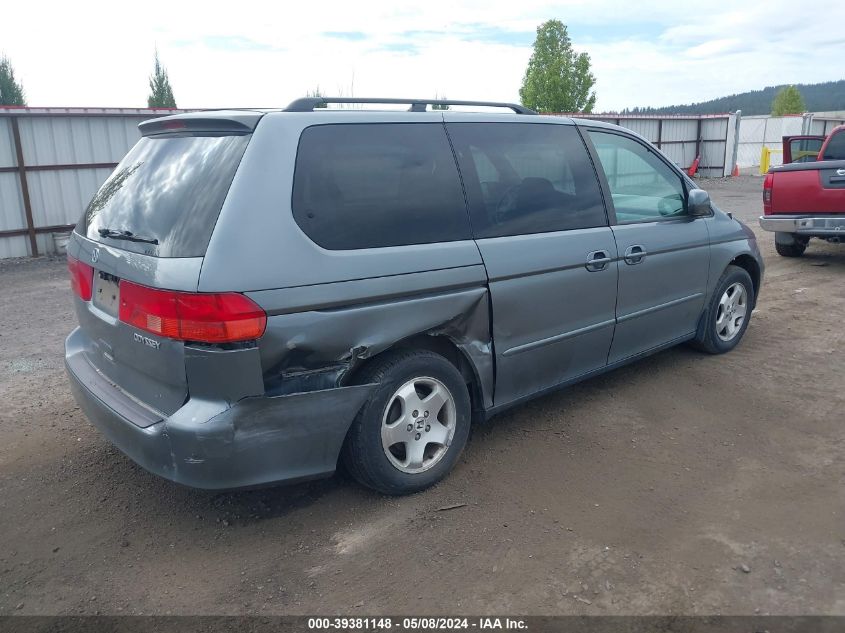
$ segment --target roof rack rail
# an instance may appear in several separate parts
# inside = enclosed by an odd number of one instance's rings
[[[298,98],[290,103],[284,111],[289,112],[309,112],[319,107],[328,104],[410,104],[410,112],[425,112],[428,105],[439,105],[450,106],[454,105],[496,107],[511,109],[517,114],[536,115],[535,111],[518,104],[499,102],[471,101],[436,99],[414,99],[380,98],[310,97]]]

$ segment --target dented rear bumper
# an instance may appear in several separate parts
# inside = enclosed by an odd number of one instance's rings
[[[72,345],[72,333],[67,344],[66,367],[74,397],[92,423],[118,448],[146,470],[177,483],[203,489],[233,489],[328,476],[334,472],[341,447],[350,424],[372,390],[373,385],[344,387],[272,397],[254,396],[244,398],[233,404],[191,397],[180,409],[168,417],[164,417],[135,401],[106,379]]]

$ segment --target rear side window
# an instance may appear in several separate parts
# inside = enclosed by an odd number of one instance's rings
[[[845,132],[838,132],[831,137],[824,152],[823,160],[845,160]]]
[[[574,126],[554,124],[486,123],[456,123],[446,125],[455,147],[471,204],[473,228],[476,237],[483,238],[557,231],[605,226],[607,221],[596,175],[583,142]]]
[[[471,233],[457,168],[442,123],[420,124],[341,124],[313,126],[303,130],[296,159],[292,202],[293,218],[310,239],[326,249],[357,249],[443,242],[470,239]]]
[[[76,230],[90,239],[127,250],[162,257],[193,257],[204,256],[222,206],[250,137],[246,135],[234,136],[179,136],[142,138],[128,153],[90,202]],[[133,241],[101,235],[107,233],[127,235],[144,241]]]

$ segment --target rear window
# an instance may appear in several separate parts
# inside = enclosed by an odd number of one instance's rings
[[[204,255],[223,203],[249,139],[248,135],[230,136],[193,136],[144,137],[134,146],[91,200],[76,231],[91,239],[123,249],[160,257],[196,257]],[[111,236],[118,234],[141,241],[134,241]]]
[[[292,201],[293,215],[300,228],[317,244],[327,249],[357,249],[443,242],[470,239],[471,233],[457,167],[442,124],[339,124],[315,126],[304,129],[300,141],[296,161]]]
[[[838,132],[831,137],[824,152],[823,160],[845,160],[845,132]]]
[[[597,178],[585,146],[574,126],[554,124],[510,123],[448,123],[447,128],[455,147],[471,206],[473,227],[476,237],[487,238],[607,226],[607,221]]]

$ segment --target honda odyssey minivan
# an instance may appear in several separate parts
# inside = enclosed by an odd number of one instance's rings
[[[451,101],[306,98],[282,110],[207,111],[152,119],[139,125],[142,136],[90,202],[67,248],[78,326],[66,341],[66,364],[74,395],[93,424],[114,444],[147,470],[185,485],[210,489],[241,488],[331,475],[341,461],[358,481],[386,494],[413,493],[434,484],[452,469],[467,441],[471,425],[516,404],[686,341],[713,355],[733,349],[745,333],[760,287],[764,266],[752,231],[713,205],[707,194],[648,142],[629,130],[596,121],[539,115],[518,105]],[[408,110],[334,109],[323,106],[339,102],[407,104]],[[497,106],[513,112],[428,110],[432,106]]]

